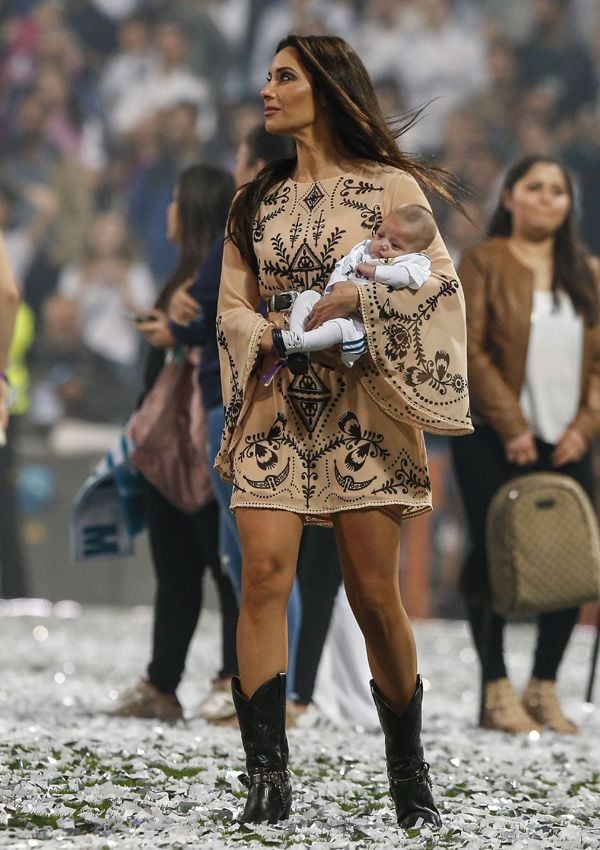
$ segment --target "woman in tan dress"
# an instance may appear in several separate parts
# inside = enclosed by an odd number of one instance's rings
[[[359,58],[343,40],[328,36],[288,36],[278,47],[262,91],[267,131],[295,138],[297,156],[270,165],[238,193],[231,212],[224,258],[217,320],[226,424],[216,468],[235,484],[232,501],[243,549],[243,588],[238,630],[239,680],[234,680],[233,690],[247,761],[249,795],[241,820],[274,822],[289,815],[291,800],[285,720],[286,604],[293,580],[303,522],[333,524],[348,598],[365,638],[373,678],[372,690],[385,736],[389,779],[399,824],[407,829],[419,820],[440,824],[420,740],[422,688],[411,626],[401,602],[399,587],[400,520],[432,509],[423,430],[446,434],[471,432],[466,384],[464,303],[453,266],[439,234],[427,249],[432,261],[432,276],[417,292],[343,283],[316,304],[305,328],[310,329],[333,317],[357,315],[366,327],[369,351],[349,370],[335,350],[313,354],[307,373],[295,375],[273,357],[272,330],[282,326],[291,291],[323,290],[335,264],[356,242],[374,235],[385,213],[405,203],[427,204],[421,185],[452,199],[440,176],[401,153],[378,107],[371,82]],[[256,310],[275,295],[267,320]]]

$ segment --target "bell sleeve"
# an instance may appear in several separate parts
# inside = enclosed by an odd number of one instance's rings
[[[235,246],[229,238],[225,244],[217,310],[217,337],[225,419],[225,424],[220,449],[215,462],[215,467],[224,480],[233,480],[232,457],[239,428],[253,396],[258,380],[257,364],[260,357],[259,347],[262,336],[270,325],[264,317],[256,312],[260,302],[260,294],[256,276],[244,261]]]
[[[440,434],[467,434],[473,430],[470,418],[467,379],[467,349],[464,299],[461,286],[441,236],[438,232],[432,243],[424,251],[431,259],[431,275],[417,291],[406,288],[396,290],[377,282],[358,287],[361,311],[371,357],[358,360],[361,384],[381,408],[398,421],[407,421],[425,431]],[[397,207],[406,204],[419,204],[431,209],[424,194],[413,177],[401,171],[390,172],[383,192],[381,213],[383,217]]]

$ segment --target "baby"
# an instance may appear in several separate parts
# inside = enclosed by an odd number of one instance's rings
[[[394,289],[407,288],[416,292],[431,275],[431,260],[423,251],[433,240],[437,231],[433,216],[427,208],[416,204],[407,204],[395,209],[385,216],[374,238],[357,243],[336,265],[323,294],[328,294],[340,281],[351,281],[364,286],[370,281],[384,284]],[[326,321],[319,327],[308,331],[304,331],[304,324],[314,305],[322,296],[313,289],[298,294],[291,311],[288,330],[274,329],[273,344],[276,351],[282,358],[290,358],[288,364],[293,372],[306,372],[306,359],[296,357],[300,353],[322,350],[341,343],[341,359],[349,368],[368,349],[364,325],[359,320],[352,318],[337,318]]]

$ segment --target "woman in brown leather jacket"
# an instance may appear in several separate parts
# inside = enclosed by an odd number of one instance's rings
[[[578,729],[562,712],[555,689],[556,673],[577,618],[577,609],[539,614],[538,636],[531,678],[521,699],[508,679],[503,654],[504,618],[491,611],[485,547],[485,519],[491,499],[502,483],[526,471],[558,471],[577,480],[591,497],[593,489],[590,443],[600,428],[600,328],[598,307],[596,259],[585,255],[577,239],[574,222],[573,191],[569,175],[557,161],[543,156],[530,156],[514,164],[506,176],[501,197],[489,227],[487,239],[464,254],[459,269],[467,306],[469,388],[475,433],[453,441],[453,459],[473,544],[462,571],[461,588],[482,670],[481,726],[511,732],[527,732],[544,727],[572,735]]]

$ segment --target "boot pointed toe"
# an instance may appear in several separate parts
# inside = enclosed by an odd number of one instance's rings
[[[415,810],[398,821],[399,826],[404,829],[408,829],[413,828],[421,823],[435,828],[440,828],[442,824],[441,816],[437,810],[424,809],[422,810]]]

